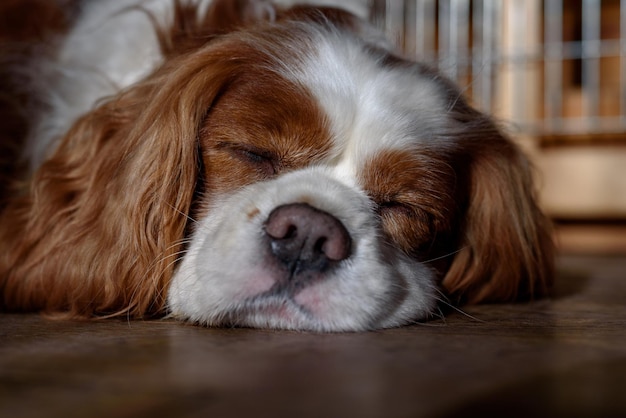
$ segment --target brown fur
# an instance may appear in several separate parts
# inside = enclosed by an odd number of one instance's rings
[[[451,232],[454,224],[454,218],[458,215],[454,190],[455,172],[445,152],[434,152],[417,148],[413,151],[391,150],[379,153],[376,157],[366,163],[361,172],[364,188],[377,204],[384,230],[394,244],[413,256],[423,255],[428,259],[434,241]]]
[[[383,228],[391,241],[408,253],[432,264],[442,273],[442,287],[454,303],[474,303],[512,300],[547,295],[552,284],[554,251],[551,235],[550,223],[537,206],[529,163],[516,146],[501,135],[492,122],[479,113],[473,113],[468,132],[459,132],[447,140],[445,148],[437,150],[392,151],[384,152],[365,165],[362,171],[364,188],[379,205]]]
[[[286,171],[304,167],[320,161],[326,156],[332,145],[330,134],[325,128],[325,119],[309,93],[274,74],[268,74],[263,70],[256,72],[252,64],[220,98],[219,102],[209,114],[200,135],[203,146],[206,187],[208,193],[224,193],[254,182],[264,180]],[[263,155],[263,161],[251,165],[246,155],[247,150]],[[250,61],[255,62],[253,53]]]
[[[196,136],[206,111],[242,63],[222,59],[231,53],[232,44],[201,53],[182,55],[169,61],[146,80],[80,119],[67,134],[54,154],[37,172],[27,193],[13,200],[2,214],[0,221],[0,279],[1,307],[14,310],[68,311],[78,316],[126,314],[139,317],[163,312],[164,292],[171,277],[182,242],[198,173],[198,166],[188,162],[198,160]],[[190,39],[201,39],[196,32],[188,32]]]
[[[532,168],[529,162],[516,145],[501,135],[491,120],[481,114],[474,114],[467,123],[472,127],[460,135],[461,159],[466,160],[464,179],[467,205],[460,227],[462,232],[458,245],[459,251],[442,281],[443,288],[453,301],[471,303],[507,301],[548,295],[552,286],[554,265],[554,249],[549,221],[538,207],[534,189]]]

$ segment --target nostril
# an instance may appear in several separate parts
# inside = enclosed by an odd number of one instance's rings
[[[273,217],[270,215],[271,222],[268,221],[265,226],[265,231],[271,238],[279,240],[284,239],[291,239],[297,235],[297,227],[291,221],[288,217],[283,217],[275,216]]]
[[[351,250],[351,238],[343,224],[335,217],[325,212],[303,203],[296,203],[281,206],[274,209],[270,214],[265,225],[265,231],[270,241],[270,247],[272,254],[292,271],[296,269],[301,270],[315,270],[320,271],[326,268],[330,262],[336,262],[349,258]]]
[[[350,255],[351,245],[351,239],[345,227],[335,218],[330,216],[327,218],[318,219],[317,232],[319,236],[314,246],[330,260],[339,261],[345,259]]]
[[[290,225],[287,230],[286,234],[282,237],[285,239],[290,239],[296,237],[297,233],[297,227],[293,225]]]
[[[337,235],[332,239],[326,239],[320,240],[320,249],[330,260],[339,261],[343,260],[349,257],[351,249],[351,240],[344,227],[345,235],[341,231],[337,231]]]
[[[324,247],[325,243],[329,240],[324,236],[322,236],[316,241],[313,247],[313,250],[316,252],[324,252],[325,254]]]

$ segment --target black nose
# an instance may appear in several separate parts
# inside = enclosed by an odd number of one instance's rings
[[[351,238],[343,224],[335,217],[326,212],[317,209],[305,203],[295,203],[277,207],[270,214],[265,225],[265,231],[270,241],[271,252],[290,272],[294,276],[304,272],[323,271],[333,263],[349,258],[351,251]]]

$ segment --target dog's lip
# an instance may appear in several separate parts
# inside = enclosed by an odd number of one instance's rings
[[[249,315],[253,315],[258,314],[276,318],[280,318],[284,320],[292,320],[298,317],[310,317],[311,313],[305,307],[298,303],[291,297],[283,293],[279,295],[274,294],[268,295],[260,295],[247,301],[244,305],[242,310]]]

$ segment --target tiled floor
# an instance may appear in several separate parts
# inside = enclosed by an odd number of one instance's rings
[[[626,416],[626,256],[561,257],[557,297],[528,304],[479,306],[449,315],[447,319],[398,329],[356,334],[319,334],[232,329],[208,329],[171,322],[71,322],[44,319],[36,315],[0,315],[0,417],[246,417],[441,417],[468,416],[547,417]]]

